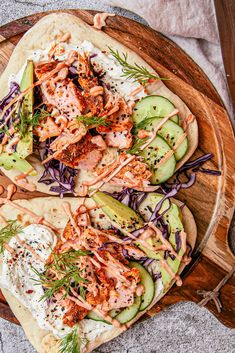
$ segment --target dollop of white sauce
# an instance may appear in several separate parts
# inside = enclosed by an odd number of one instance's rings
[[[91,55],[91,61],[96,71],[103,70],[105,74],[102,79],[102,81],[110,86],[110,90],[116,95],[123,97],[127,102],[136,100],[141,98],[147,95],[143,89],[137,94],[134,97],[129,94],[141,85],[140,84],[131,79],[127,79],[126,77],[122,77],[122,67],[107,50],[107,52],[102,51],[96,47],[89,41],[85,40],[86,41],[81,42],[76,45],[73,45],[65,43],[60,43],[58,46],[54,56],[58,60],[65,60],[67,57],[69,51],[74,50],[82,54],[85,52]],[[34,61],[35,63],[41,61],[48,61],[48,54],[51,48],[54,43],[52,43],[51,46],[43,50],[39,49],[28,54],[28,58]],[[20,83],[26,63],[24,65],[17,75],[11,75],[10,81],[15,81],[18,83]]]
[[[40,257],[42,261],[37,258],[25,247],[19,244],[16,238],[14,237],[10,240],[9,245],[14,250],[14,254],[9,253],[7,250],[4,251],[2,261],[2,272],[0,278],[1,285],[12,293],[31,313],[37,321],[39,326],[43,329],[51,331],[58,336],[62,336],[69,332],[71,328],[66,328],[62,321],[63,315],[63,308],[55,302],[51,301],[49,306],[47,301],[40,300],[44,293],[43,287],[35,281],[39,279],[34,269],[41,273],[43,273],[45,269],[45,263],[49,256],[57,241],[56,237],[53,231],[44,225],[32,224],[23,229],[23,230],[19,235],[20,239],[32,248]]]

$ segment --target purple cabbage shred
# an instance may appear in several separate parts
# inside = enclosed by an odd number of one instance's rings
[[[18,95],[20,94],[20,88],[18,84],[19,83],[13,82],[10,83],[10,89],[8,93],[0,102],[0,114],[6,106]],[[14,120],[18,118],[20,114],[22,103],[21,101],[20,104],[17,115],[15,117],[13,116],[9,119],[6,125],[6,128],[10,128]],[[7,109],[4,115],[0,121],[1,124],[5,122],[6,117],[9,115],[12,110],[14,106],[13,104],[9,109]],[[0,134],[0,142],[1,142],[5,134],[5,131],[1,131]]]
[[[50,187],[50,191],[57,193],[62,197],[66,194],[74,192],[75,184],[74,178],[77,176],[78,171],[65,165],[61,162],[57,160],[53,159],[44,164],[45,169],[41,177],[38,182],[46,185],[50,185],[54,183],[58,184]],[[45,143],[41,143],[39,147],[39,151],[42,162],[50,153],[50,144],[51,142],[49,138]]]

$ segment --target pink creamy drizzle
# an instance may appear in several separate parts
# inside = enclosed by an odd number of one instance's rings
[[[34,171],[34,168],[32,168],[27,171],[27,172],[19,174],[19,175],[14,177],[15,182],[16,181],[20,181],[18,180],[23,179],[27,177],[30,173]]]
[[[186,118],[183,123],[183,127],[184,131],[187,131],[189,124],[193,122],[195,120],[195,116],[193,114],[189,114]]]
[[[134,96],[143,90],[144,88],[141,84],[140,86],[133,90],[130,94],[132,96]]]
[[[44,261],[34,250],[31,246],[30,246],[24,241],[18,236],[20,235],[16,235],[16,238],[19,244],[27,249],[35,258],[41,262],[45,262]]]
[[[5,149],[5,150],[8,154],[12,154],[13,152],[13,151],[12,147],[17,144],[20,140],[21,139],[17,136],[13,137],[12,139],[8,144]]]
[[[27,179],[20,179],[19,181],[15,181],[15,184],[19,186],[19,187],[31,192],[37,191],[36,190],[36,185],[27,181]]]
[[[9,225],[8,224],[8,223],[4,216],[0,214],[0,222],[5,226]]]
[[[163,126],[165,122],[171,118],[171,117],[175,115],[179,112],[178,109],[176,109],[173,111],[165,117],[163,119],[158,125],[155,130],[150,136],[150,138],[145,144],[140,147],[140,150],[144,150],[155,138],[157,134],[157,131]]]
[[[124,229],[121,228],[117,223],[110,220],[110,222],[114,227],[118,229],[124,234],[130,238],[136,241],[141,244],[147,248],[152,251],[156,251],[155,250],[152,246],[142,239],[138,238],[138,239],[132,234]]]
[[[100,309],[96,308],[94,308],[93,311],[107,321],[114,325],[114,326],[119,328],[122,327],[123,327],[124,329],[125,325],[121,325],[118,320],[114,319],[113,319],[105,312]]]
[[[63,202],[62,206],[67,216],[68,216],[71,223],[71,224],[79,237],[80,237],[81,233],[80,229],[77,225],[74,219],[73,218],[72,214],[71,205],[69,202]]]
[[[121,166],[120,164],[116,170],[115,170],[100,183],[99,187],[92,191],[89,196],[91,196],[97,192],[104,184],[109,182],[123,167],[127,165],[133,160],[137,157],[135,155],[133,156],[129,156],[125,161],[121,163]]]
[[[93,27],[96,29],[101,30],[102,28],[102,27],[106,26],[106,19],[109,17],[114,17],[115,15],[116,14],[104,13],[97,13],[94,17],[93,21],[94,21]]]
[[[3,245],[5,249],[13,255],[15,252],[15,250],[8,244],[6,243]]]
[[[35,219],[36,223],[41,224],[45,224],[43,225],[47,226],[53,230],[57,233],[59,232],[59,229],[55,227],[50,223],[44,219],[44,217],[37,216],[35,213],[20,205],[6,198],[0,198],[0,204],[8,204],[13,207],[23,212],[28,214],[33,218]]]
[[[16,186],[13,184],[9,184],[7,187],[7,200],[11,200],[12,197],[16,191]]]
[[[28,182],[27,177],[30,173],[34,171],[34,168],[32,168],[27,171],[27,172],[19,174],[19,175],[14,177],[14,180],[17,185],[27,190],[32,192],[36,190],[36,185],[32,183]]]
[[[92,307],[87,303],[82,302],[84,301],[79,300],[80,298],[78,299],[68,295],[67,298],[76,303],[77,305],[82,307],[88,310],[92,310]],[[76,297],[78,296],[76,292]]]
[[[111,163],[110,168],[105,171],[96,178],[90,181],[84,182],[83,185],[90,186],[94,185],[95,184],[103,179],[109,174],[110,174],[110,170],[113,171],[113,169],[125,160],[125,155],[121,154],[122,155],[119,155],[115,161]]]

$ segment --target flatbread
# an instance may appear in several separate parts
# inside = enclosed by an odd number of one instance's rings
[[[128,53],[128,61],[133,64],[136,63],[145,66],[152,72],[154,71],[141,57],[131,50],[102,31],[96,30],[77,17],[66,13],[54,13],[43,18],[25,34],[19,42],[14,50],[7,66],[0,79],[1,94],[0,98],[5,96],[8,91],[8,80],[11,74],[16,74],[21,69],[30,53],[39,49],[46,49],[55,39],[56,35],[70,32],[72,37],[70,43],[73,44],[86,40],[90,41],[101,50],[108,50],[108,46],[117,49],[121,52]],[[175,94],[169,90],[160,79],[151,89],[151,94],[156,94],[161,95],[169,99],[179,111],[179,115],[181,124],[191,112],[184,102]],[[191,156],[197,148],[198,140],[198,127],[195,119],[188,127],[188,139],[189,147],[187,152],[183,159],[178,162],[177,169],[185,163]],[[41,162],[30,156],[29,160],[38,172],[38,175],[34,177],[29,176],[29,181],[36,185],[38,191],[45,192],[49,194],[55,194],[49,190],[52,185],[48,186],[37,182],[41,175],[44,169]],[[2,169],[3,173],[14,181],[14,176],[19,175],[18,171]],[[79,176],[77,182],[84,180],[89,177],[88,173],[83,174]]]
[[[41,329],[32,315],[29,310],[24,307],[9,291],[3,289],[2,291],[11,309],[21,324],[29,340],[39,353],[58,353],[58,340],[51,332]],[[81,205],[83,199],[77,198],[65,198],[62,200],[55,197],[51,197],[47,198],[37,198],[29,200],[20,200],[14,201],[34,212],[39,216],[43,216],[48,221],[58,228],[64,228],[68,221],[62,207],[62,202],[66,201],[70,202],[73,211]],[[188,208],[185,205],[182,209],[182,219],[185,230],[187,234],[187,242],[193,249],[195,245],[197,234],[196,225],[192,214]],[[87,353],[98,347],[100,345],[112,339],[117,336],[125,330],[125,328],[114,328],[104,332],[95,339],[87,344],[86,349],[83,353]],[[20,211],[6,204],[1,207],[1,214],[7,218],[5,219],[16,219],[21,214],[21,221],[24,225],[31,220],[29,215],[25,214],[22,216]],[[128,323],[128,327],[138,320],[146,311],[150,310],[171,287],[175,283],[174,279],[161,295],[156,297],[148,309],[138,314],[132,321]],[[107,217],[106,219],[96,217],[97,212],[101,213],[101,209],[91,211],[91,217],[104,226],[107,221]],[[86,199],[85,204],[90,207],[94,205],[94,201],[90,199]],[[177,200],[172,201],[181,207],[183,203]],[[185,264],[182,264],[180,268],[180,272],[184,269]]]

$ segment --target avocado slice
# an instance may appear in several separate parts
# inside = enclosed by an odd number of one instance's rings
[[[105,214],[110,218],[110,220],[118,224],[122,228],[127,231],[131,232],[144,226],[144,222],[142,218],[133,210],[112,197],[112,196],[106,194],[98,190],[92,197],[96,204],[100,206]]]
[[[182,216],[180,208],[175,204],[172,203],[171,207],[169,209],[163,216],[164,221],[168,224],[170,228],[170,232],[169,241],[175,250],[176,248],[176,242],[175,235],[176,231],[180,231],[184,229],[182,222]],[[156,205],[164,196],[160,194],[149,193],[147,197],[139,207],[139,212],[144,219],[147,220],[151,217],[151,208],[153,211]],[[176,274],[179,270],[180,262],[177,258],[173,260],[168,256],[167,260],[167,264],[171,267],[172,271]],[[162,269],[162,277],[163,285],[169,284],[172,280],[171,276],[168,273],[163,267]],[[169,200],[165,200],[159,212],[161,213],[169,207]],[[184,254],[181,248],[178,254],[182,256]]]
[[[21,159],[17,153],[14,153],[10,155],[5,152],[4,152],[0,154],[0,168],[1,166],[3,167],[7,170],[14,169],[18,170],[23,173],[27,173],[32,168],[31,164],[24,159]],[[33,176],[37,175],[37,174],[36,170],[33,170],[29,175]]]
[[[32,128],[29,128],[29,129],[25,136],[21,139],[17,145],[17,150],[16,150],[20,158],[24,159],[31,154],[32,154],[33,150],[33,133]],[[20,85],[20,88],[21,92],[33,84],[34,80],[34,68],[33,61],[28,59],[26,67],[24,71]],[[24,100],[23,100],[21,113],[25,116],[30,117],[32,117],[33,113],[33,109],[34,99],[33,89],[32,89],[24,96]]]
[[[142,228],[144,225],[144,220],[133,210],[129,207],[123,204],[111,196],[103,193],[104,192],[99,191],[92,196],[92,197],[96,204],[100,206],[105,214],[109,217],[110,220],[116,223],[123,229],[130,232]],[[158,260],[161,259],[161,255],[144,246],[137,241],[135,243],[139,248],[145,252],[148,257]],[[148,244],[153,245],[153,243],[150,239]]]
[[[116,223],[123,229],[129,232],[142,228],[144,226],[144,222],[142,218],[133,210],[129,207],[123,204],[111,196],[104,193],[98,190],[92,197],[96,204],[100,206],[105,214],[109,217],[110,220]],[[139,248],[145,252],[148,257],[156,259],[159,259],[159,255],[149,249],[145,247],[137,241],[135,243]]]

